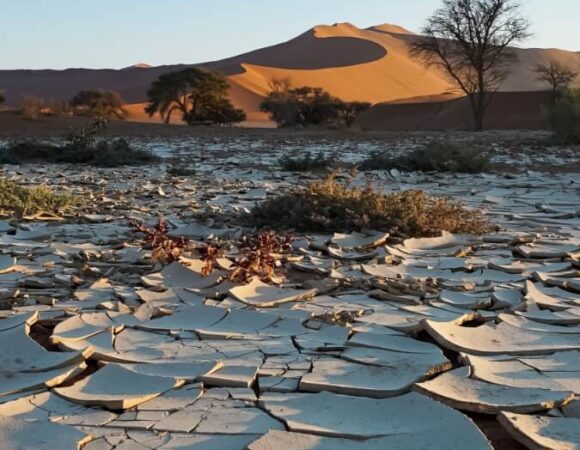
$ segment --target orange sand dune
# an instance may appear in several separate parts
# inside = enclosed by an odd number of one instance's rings
[[[411,35],[415,34],[410,31],[398,25],[384,23],[386,24],[383,24],[371,27],[367,30],[383,32],[391,34]]]
[[[445,74],[434,68],[427,68],[410,56],[408,46],[409,40],[416,39],[416,35],[401,27],[389,24],[381,25],[362,30],[350,24],[337,24],[333,26],[319,26],[293,40],[221,62],[211,63],[214,68],[227,67],[231,81],[260,97],[267,95],[269,88],[268,82],[273,78],[289,78],[295,86],[309,85],[322,87],[334,95],[348,101],[354,100],[367,101],[376,104],[386,102],[440,102],[462,96]],[[518,56],[518,62],[502,87],[502,91],[544,91],[547,87],[537,80],[533,68],[539,63],[555,60],[580,71],[580,53],[553,49],[515,49]],[[362,54],[363,47],[355,56],[344,43],[343,39],[354,39],[375,44],[384,48],[384,57],[373,59],[374,47],[366,47],[368,54]],[[328,55],[324,50],[338,45],[342,50],[332,55],[337,60],[333,67],[328,67]],[[244,109],[255,116],[260,114],[252,106],[260,103],[244,104]],[[291,63],[279,64],[280,54],[287,55]],[[320,41],[335,41],[336,44],[321,45]],[[319,61],[319,68],[312,67],[312,60]],[[356,61],[358,57],[367,61],[362,63]],[[344,64],[351,57],[352,64]],[[233,101],[238,101],[234,92]],[[577,82],[580,87],[580,77]]]
[[[367,62],[361,64],[337,65],[331,68],[326,67],[310,70],[303,70],[282,68],[273,64],[262,64],[242,63],[243,73],[231,76],[232,80],[246,88],[261,95],[266,95],[269,89],[268,84],[271,79],[285,77],[289,78],[294,86],[310,85],[322,87],[334,95],[348,101],[357,100],[377,103],[401,98],[439,94],[454,88],[445,78],[435,70],[426,68],[409,57],[406,43],[392,35],[387,33],[359,29],[349,24],[340,24],[333,26],[316,26],[307,37],[304,35],[283,45],[293,55],[295,45],[306,48],[301,55],[308,60],[322,57],[315,43],[321,41],[334,41],[338,39],[348,38],[371,43],[383,49],[383,57],[372,59],[370,54],[373,47],[368,47],[368,55],[357,54],[359,58],[365,57]],[[263,50],[262,60],[271,52],[280,51],[280,46]],[[341,53],[344,60],[348,53],[345,48]],[[304,39],[309,39],[311,44],[305,46]]]
[[[259,105],[269,90],[269,83],[272,78],[289,78],[294,86],[310,85],[323,88],[336,96],[348,101],[357,100],[379,104],[388,102],[425,104],[456,98],[458,92],[445,74],[434,68],[428,68],[409,56],[408,42],[417,38],[413,33],[397,25],[385,24],[362,30],[347,23],[330,26],[318,26],[290,41],[220,61],[209,62],[195,65],[221,71],[228,76],[231,86],[230,96],[235,106],[245,110],[250,122],[266,121],[267,117],[259,111]],[[0,88],[5,89],[8,105],[20,104],[23,95],[35,95],[46,99],[68,100],[81,89],[101,88],[118,91],[129,104],[130,121],[160,121],[158,117],[148,118],[142,110],[148,87],[161,74],[188,66],[182,65],[151,67],[141,64],[120,70],[91,70],[83,69],[28,71],[22,70],[0,71]],[[532,69],[539,63],[554,59],[580,71],[580,53],[553,49],[516,49],[520,60],[502,87],[501,91],[539,91],[548,88],[536,80]]]
[[[386,53],[384,46],[359,36],[357,28],[347,24],[336,25],[338,32],[325,32],[324,28],[331,27],[316,27],[297,37],[287,42],[220,61],[208,63],[202,65],[219,69],[229,74],[240,73],[242,64],[248,64],[273,67],[292,70],[315,70],[365,64],[385,57]],[[331,37],[334,39],[320,39],[325,37]]]

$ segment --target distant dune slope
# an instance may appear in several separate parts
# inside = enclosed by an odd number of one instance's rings
[[[446,76],[436,69],[427,67],[410,57],[407,43],[418,36],[397,25],[385,24],[362,30],[348,23],[330,26],[318,26],[287,42],[223,60],[198,64],[203,67],[221,71],[228,76],[232,87],[230,95],[234,104],[245,110],[250,121],[267,120],[259,110],[260,103],[269,90],[268,84],[273,77],[288,77],[296,87],[306,85],[321,87],[344,100],[366,101],[376,104],[392,101],[421,104],[454,98],[459,94]],[[131,120],[142,121],[159,120],[158,116],[150,120],[142,111],[148,87],[160,74],[186,67],[181,65],[154,67],[141,64],[120,70],[101,70],[71,69],[62,71],[44,70],[31,71],[21,70],[0,70],[0,88],[5,89],[8,105],[20,104],[23,95],[31,95],[54,100],[68,100],[81,89],[100,88],[118,91],[130,105]],[[539,91],[547,88],[535,79],[533,68],[539,63],[554,59],[580,71],[580,53],[553,49],[517,49],[519,60],[513,72],[502,87],[502,91]]]
[[[340,25],[340,32],[332,33],[327,36],[320,30],[324,27],[316,27],[288,42],[248,53],[232,58],[208,64],[225,70],[231,74],[238,73],[241,65],[246,64],[274,67],[281,69],[298,70],[315,70],[359,65],[369,63],[384,58],[388,50],[382,45],[350,31],[345,25]],[[322,39],[329,36],[333,39]]]
[[[374,103],[421,95],[435,95],[453,88],[446,78],[435,70],[426,68],[421,64],[409,57],[406,43],[391,34],[368,30],[361,30],[349,24],[340,24],[333,26],[317,26],[310,32],[284,44],[262,50],[261,60],[268,61],[270,54],[283,53],[295,54],[297,48],[302,49],[300,55],[307,60],[323,60],[328,58],[317,41],[341,41],[346,38],[369,42],[383,49],[383,57],[373,58],[370,46],[366,50],[368,54],[349,55],[349,49],[345,47],[340,50],[341,60],[363,58],[368,62],[348,65],[325,66],[317,69],[305,70],[282,68],[275,64],[241,62],[244,72],[232,76],[233,81],[261,95],[266,95],[268,91],[268,82],[275,77],[288,77],[294,86],[310,85],[322,87],[334,95],[346,100],[359,100]]]
[[[366,130],[389,131],[423,131],[446,130],[468,130],[473,128],[472,115],[468,99],[463,97],[452,99],[429,99],[423,102],[419,101],[404,103],[386,103],[377,105],[360,116],[357,122],[358,126]],[[551,98],[550,93],[545,91],[532,91],[530,92],[500,92],[496,93],[488,108],[484,125],[486,129],[546,129],[545,109]]]

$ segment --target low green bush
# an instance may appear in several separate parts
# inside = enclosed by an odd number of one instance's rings
[[[39,163],[43,162],[59,164],[63,163],[92,165],[98,167],[136,166],[150,164],[160,159],[148,151],[131,147],[124,139],[118,139],[110,142],[102,141],[88,147],[75,147],[68,144],[63,146],[31,142],[22,142],[11,144],[0,150],[0,163],[7,164]]]
[[[171,176],[178,177],[183,177],[192,176],[196,174],[196,173],[195,169],[190,167],[186,165],[185,166],[175,165],[171,165],[166,169],[166,173]]]
[[[116,139],[112,141],[96,140],[96,134],[104,127],[102,120],[90,124],[86,127],[70,134],[63,145],[30,141],[11,143],[0,150],[0,164],[43,163],[57,163],[86,164],[98,167],[112,167],[145,165],[159,161],[159,158],[149,151],[133,148],[125,139]]]
[[[550,107],[548,114],[548,120],[553,133],[554,140],[560,144],[580,144],[580,90],[573,90],[565,93]]]
[[[363,171],[384,170],[391,170],[396,168],[400,168],[400,162],[398,158],[394,158],[383,152],[375,150],[371,152],[369,156],[363,161],[359,164],[358,168]]]
[[[0,164],[17,164],[20,162],[19,161],[9,149],[5,148],[0,148]]]
[[[308,153],[304,156],[293,158],[287,155],[282,157],[279,162],[280,166],[283,171],[294,172],[323,171],[329,169],[332,165],[332,161],[321,152],[314,157],[312,153]]]
[[[65,211],[82,204],[82,200],[78,197],[73,195],[57,193],[45,186],[25,187],[14,181],[3,178],[0,178],[0,210],[20,216],[37,212],[46,212],[59,213]]]
[[[410,171],[468,173],[479,173],[485,170],[490,160],[477,151],[447,140],[435,140],[414,150],[410,154],[397,157],[391,157],[379,152],[373,152],[360,166],[360,170],[387,170],[396,169]]]

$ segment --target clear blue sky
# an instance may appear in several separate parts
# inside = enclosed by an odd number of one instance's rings
[[[329,24],[348,21],[360,27],[383,23],[394,23],[414,31],[418,30],[424,20],[439,4],[438,0],[154,0],[0,0],[0,69],[89,67],[94,68],[121,68],[141,61],[153,65],[202,62],[220,59],[287,40],[318,24]],[[524,11],[533,24],[534,37],[525,45],[537,47],[556,47],[580,51],[580,0],[523,0]]]

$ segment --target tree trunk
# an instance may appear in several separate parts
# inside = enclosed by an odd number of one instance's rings
[[[475,131],[483,131],[484,129],[484,106],[481,102],[477,107],[475,115]]]
[[[480,77],[478,90],[475,105],[476,103],[475,124],[475,131],[484,131],[484,122],[486,106],[486,95],[484,79]]]
[[[552,93],[552,105],[555,106],[559,99],[559,90],[557,86],[555,85],[554,85]]]
[[[474,93],[469,96],[470,104],[472,110],[473,122],[474,123],[473,128],[474,131],[483,131],[484,109],[484,104],[481,100],[479,93]]]
[[[483,131],[484,127],[484,119],[486,106],[486,86],[484,76],[484,71],[483,67],[478,67],[478,90],[476,95],[475,106],[475,131]]]

